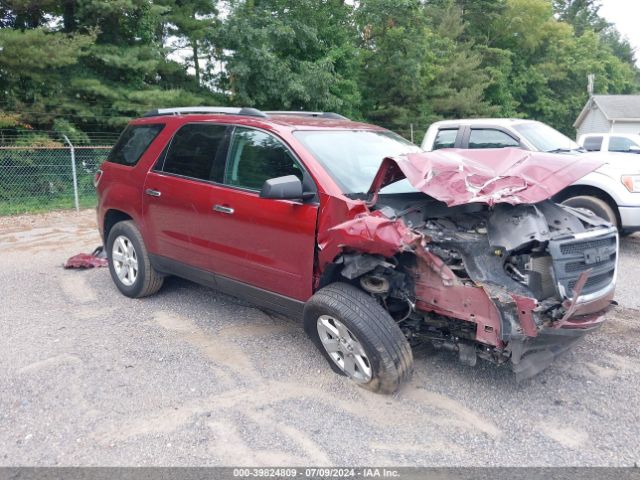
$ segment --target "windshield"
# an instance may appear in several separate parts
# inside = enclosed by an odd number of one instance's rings
[[[384,158],[412,152],[421,152],[420,148],[399,136],[388,131],[348,130],[329,131],[297,131],[293,134],[314,156],[339,186],[345,194],[364,193],[368,191],[379,168]],[[399,190],[408,191],[414,190],[408,184]],[[397,186],[393,189],[393,193],[400,193]]]
[[[526,123],[514,125],[514,129],[520,133],[527,140],[539,151],[546,152],[557,152],[577,150],[582,149],[579,145],[561,133],[545,124],[536,122]]]

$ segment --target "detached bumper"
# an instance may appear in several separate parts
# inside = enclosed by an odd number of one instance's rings
[[[615,283],[611,283],[607,288],[594,294],[589,295],[579,296],[575,304],[571,306],[572,312],[571,317],[558,321],[553,325],[552,329],[585,329],[602,323],[605,319],[606,312],[611,308],[615,291]]]
[[[508,346],[512,353],[510,359],[517,381],[525,380],[536,375],[549,366],[559,356],[571,348],[585,335],[600,328],[605,319],[606,314],[611,308],[616,284],[612,283],[607,289],[596,294],[579,297],[571,305],[572,312],[569,316],[537,332],[536,337],[518,336],[512,337]]]
[[[512,368],[516,376],[517,381],[525,380],[538,374],[552,364],[556,358],[574,346],[584,335],[600,328],[601,322],[587,328],[575,329],[544,329],[536,338],[512,338],[509,344],[512,353],[511,358]]]

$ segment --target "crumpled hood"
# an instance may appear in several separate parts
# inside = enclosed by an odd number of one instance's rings
[[[512,148],[475,150],[450,149],[408,154],[384,159],[368,193],[374,194],[374,203],[381,188],[404,178],[416,189],[451,206],[477,202],[489,204],[502,203],[516,204],[540,202],[551,197],[569,185],[606,163],[603,158],[586,158],[581,155],[574,156],[533,152]]]

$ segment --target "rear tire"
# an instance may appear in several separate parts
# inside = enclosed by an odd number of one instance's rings
[[[411,348],[403,333],[390,315],[373,297],[349,284],[343,283],[333,283],[319,290],[307,303],[304,310],[304,326],[307,333],[327,360],[334,371],[341,375],[345,375],[362,387],[371,391],[381,393],[393,393],[409,378],[412,372],[413,358]]]
[[[122,294],[132,298],[139,298],[151,295],[157,292],[162,286],[164,279],[152,266],[140,232],[132,221],[128,220],[119,222],[112,227],[108,235],[106,248],[111,276],[115,284]]]
[[[611,223],[614,227],[619,228],[617,216],[616,214],[609,204],[600,198],[584,195],[586,196],[578,196],[569,198],[563,201],[562,204],[575,208],[584,209],[590,211],[596,216]]]

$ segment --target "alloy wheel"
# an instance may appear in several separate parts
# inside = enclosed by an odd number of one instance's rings
[[[370,362],[362,345],[355,335],[341,322],[332,316],[326,315],[321,315],[317,320],[317,328],[320,339],[325,350],[336,365],[350,378],[358,383],[366,383],[370,381],[372,377],[372,371]]]
[[[120,282],[126,286],[132,286],[135,282],[138,276],[138,265],[137,254],[131,240],[124,235],[120,235],[115,240],[113,244],[111,258],[115,272]]]

